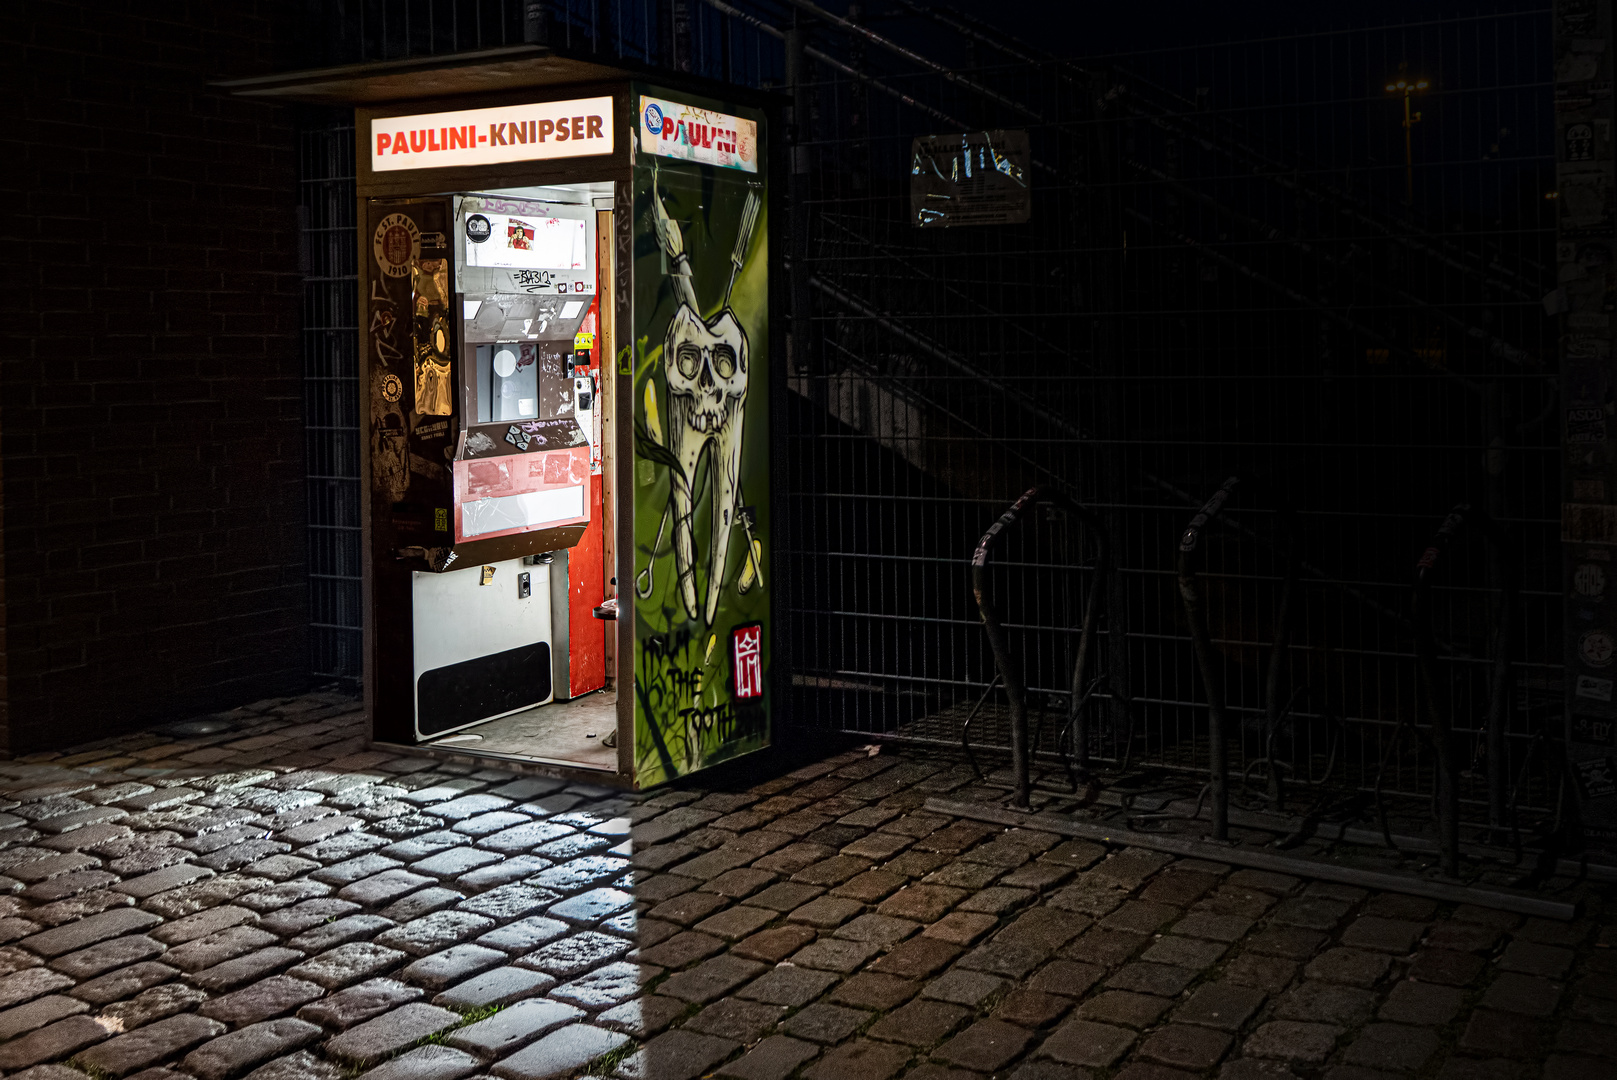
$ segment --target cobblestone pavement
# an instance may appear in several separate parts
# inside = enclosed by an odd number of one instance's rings
[[[285,1080],[597,1077],[849,1080],[972,1080],[1136,1080],[1433,1077],[1450,1080],[1586,1080],[1617,1075],[1617,930],[1602,921],[1601,892],[1586,890],[1592,917],[1569,925],[1289,878],[940,816],[922,809],[927,797],[995,798],[948,757],[844,754],[744,790],[671,789],[643,796],[366,749],[363,719],[350,702],[316,696],[229,713],[232,729],[204,737],[134,736],[78,752],[0,763],[0,1071],[29,1080],[137,1077],[141,1080]]]

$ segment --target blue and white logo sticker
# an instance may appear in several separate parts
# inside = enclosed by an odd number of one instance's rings
[[[646,106],[644,113],[644,119],[647,132],[654,135],[661,135],[664,121],[663,113],[657,104],[651,103]]]

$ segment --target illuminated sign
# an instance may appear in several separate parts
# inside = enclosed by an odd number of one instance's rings
[[[614,146],[613,98],[605,97],[372,119],[370,125],[371,171],[376,172],[568,158],[611,154]]]
[[[640,99],[639,120],[642,152],[660,156],[756,173],[758,168],[757,125],[755,121],[642,95]]]

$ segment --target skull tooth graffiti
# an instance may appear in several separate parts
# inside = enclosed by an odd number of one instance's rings
[[[719,311],[710,319],[701,318],[680,226],[667,213],[654,180],[653,215],[659,240],[668,258],[670,280],[679,305],[667,328],[662,355],[668,391],[666,445],[680,466],[671,479],[671,509],[673,520],[673,547],[679,599],[689,616],[711,625],[717,612],[736,515],[749,370],[749,346],[746,332],[730,306],[728,289]],[[712,497],[705,594],[698,603],[696,543],[694,536],[695,479],[705,454],[709,456],[708,480]],[[738,239],[738,249],[745,251],[746,235]],[[744,220],[742,231],[750,234],[751,222]]]
[[[705,622],[711,624],[717,608],[728,553],[740,467],[748,376],[748,344],[746,334],[729,308],[705,323],[690,307],[681,307],[670,324],[664,350],[668,389],[669,447],[679,462],[684,476],[674,476],[671,495],[674,509],[674,553],[681,601],[692,618],[701,612]],[[692,487],[702,455],[711,448],[710,472],[713,508],[706,595],[700,610],[697,602],[695,549],[693,533],[694,492]]]

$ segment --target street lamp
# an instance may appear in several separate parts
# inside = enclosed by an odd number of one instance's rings
[[[1401,94],[1403,102],[1403,121],[1406,167],[1406,205],[1412,206],[1413,198],[1412,157],[1412,126],[1421,120],[1421,113],[1417,111],[1412,112],[1410,99],[1413,94],[1425,91],[1430,86],[1426,79],[1412,80],[1403,75],[1407,65],[1400,65],[1400,76],[1397,80],[1386,85],[1385,90],[1391,94]]]

